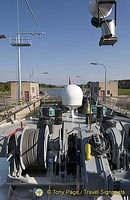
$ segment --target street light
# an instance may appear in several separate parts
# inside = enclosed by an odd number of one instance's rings
[[[84,94],[84,81],[83,80],[79,80],[82,81],[82,88]],[[75,77],[79,78],[83,78],[81,76],[78,75]]]
[[[48,72],[41,72],[43,73],[39,73],[38,78],[38,85],[39,83],[39,78],[41,74],[48,74]]]
[[[104,102],[106,102],[106,68],[104,64],[98,63],[91,63],[91,65],[99,65],[104,67],[105,73],[105,91],[104,98]]]
[[[20,48],[23,47],[27,47],[32,45],[31,42],[31,38],[27,36],[28,35],[38,35],[38,37],[42,35],[46,35],[45,34],[44,32],[36,32],[22,33],[18,32],[16,37],[15,38],[11,37],[10,39],[10,43],[12,46],[16,46],[18,50],[18,98],[19,102],[21,102],[22,96],[21,89],[22,91],[21,86],[21,81],[22,83],[21,78],[21,61]],[[21,37],[21,35],[26,35],[26,36]],[[30,75],[30,82],[31,80],[31,76],[33,75]]]

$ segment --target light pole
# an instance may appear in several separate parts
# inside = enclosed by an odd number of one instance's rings
[[[82,80],[81,79],[82,83],[82,88],[84,94],[84,81]],[[79,78],[83,78],[81,76],[77,75],[76,77]]]
[[[10,43],[12,46],[16,46],[18,50],[18,99],[19,103],[23,104],[20,102],[22,102],[21,87],[21,63],[20,48],[23,47],[27,47],[32,45],[31,42],[31,38],[27,36],[28,35],[38,35],[39,38],[41,35],[45,35],[45,33],[43,32],[36,32],[22,33],[18,32],[16,37],[14,38],[10,38]],[[21,35],[26,35],[26,36],[21,37]],[[30,82],[31,80],[31,76],[33,75],[30,75]]]
[[[104,67],[105,73],[105,91],[104,98],[104,102],[106,102],[106,68],[104,64],[98,63],[91,63],[91,65],[99,65]]]
[[[33,35],[37,34],[39,38],[40,37],[42,36],[40,35],[44,35],[47,33],[41,32],[34,32],[24,33],[20,33],[19,17],[19,8],[18,1],[20,0],[17,0],[17,20],[18,32],[16,38],[12,39],[11,37],[10,42],[10,43],[12,46],[16,46],[18,50],[18,100],[19,104],[23,105],[22,104],[22,100],[21,87],[21,65],[20,52],[20,48],[23,47],[31,46],[32,45],[31,42],[31,38],[28,37],[24,38],[26,37],[21,37],[21,35],[31,35],[29,34]],[[36,23],[37,24],[38,24],[36,19],[29,4],[27,0],[25,0],[26,3]],[[31,75],[30,78],[31,80]]]

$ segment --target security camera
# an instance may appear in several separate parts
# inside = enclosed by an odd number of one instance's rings
[[[92,16],[91,23],[94,27],[98,28],[100,27],[102,31],[102,36],[99,43],[100,47],[102,45],[114,45],[117,41],[118,38],[117,38],[115,34],[116,18],[116,0],[91,0],[88,8]],[[106,19],[111,13],[113,9],[113,5],[115,5],[115,18],[114,20],[110,19]]]

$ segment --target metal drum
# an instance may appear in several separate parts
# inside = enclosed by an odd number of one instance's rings
[[[49,117],[49,108],[50,107],[46,106],[42,108],[42,112],[43,116],[45,116]]]
[[[46,126],[45,131],[37,129],[35,129],[25,128],[23,133],[21,137],[20,144],[20,160],[21,166],[23,170],[28,169],[35,170],[36,169],[42,170],[46,170],[47,166],[47,155],[49,136],[49,128],[50,127]]]
[[[60,109],[55,109],[55,124],[58,125],[62,124],[62,109],[58,108]]]
[[[115,21],[111,19],[110,20],[106,20],[102,22],[101,26],[102,32],[102,36],[109,36],[110,35],[115,36]]]
[[[112,117],[106,116],[108,117],[103,117],[103,118],[100,123],[100,128],[101,132],[106,132],[107,129],[111,127],[116,127],[116,122]]]
[[[97,107],[97,119],[101,119],[103,115],[103,107]]]
[[[48,125],[50,134],[54,133],[53,132],[54,126],[54,120],[53,119],[49,117],[43,116],[44,117],[39,117],[39,120],[37,126],[38,129],[45,130],[46,125]]]

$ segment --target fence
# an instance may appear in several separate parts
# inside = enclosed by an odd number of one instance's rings
[[[34,103],[34,106],[35,104],[35,102],[40,101],[40,99],[45,98],[45,99],[48,98],[48,95],[43,95],[45,96],[37,96],[29,98],[28,100],[24,98],[22,98],[22,105],[19,105],[18,103],[18,99],[13,99],[10,97],[8,97],[0,98],[0,121],[1,121],[6,118],[11,118],[9,117],[13,115],[13,114],[18,112],[26,107],[28,107],[30,110],[30,106]],[[34,107],[35,110],[35,106]]]
[[[118,97],[106,97],[106,106],[107,106],[113,109],[117,109],[118,111],[122,111],[122,110],[126,111],[130,111],[130,97],[126,96],[128,97],[123,97],[125,96],[121,97],[120,96]]]

